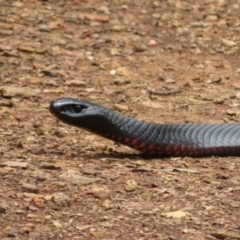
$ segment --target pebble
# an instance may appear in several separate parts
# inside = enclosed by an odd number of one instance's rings
[[[46,69],[43,69],[38,72],[44,76],[55,77],[58,75],[56,73],[50,70]]]
[[[115,104],[114,107],[114,109],[121,112],[122,110],[122,112],[125,111],[129,111],[129,107],[126,105],[119,104]]]
[[[105,199],[110,197],[111,193],[108,189],[96,187],[95,187],[89,192],[97,198],[101,199]]]
[[[224,103],[224,99],[219,98],[219,99],[214,100],[214,103],[217,104],[223,104]]]
[[[94,19],[95,21],[104,23],[109,21],[110,20],[109,16],[100,15],[96,15],[95,17],[94,15]]]
[[[109,74],[113,76],[116,75],[117,71],[114,69],[112,70],[110,70]]]
[[[118,67],[116,70],[117,75],[122,76],[129,76],[129,72],[126,67]]]
[[[60,138],[65,137],[66,133],[66,132],[60,129],[56,129],[53,134],[56,136]]]
[[[26,162],[9,161],[3,161],[5,162],[1,162],[0,165],[0,166],[4,166],[13,167],[13,168],[18,167],[26,169],[28,167],[28,163]]]
[[[30,148],[30,152],[33,154],[38,155],[47,153],[46,152],[44,148],[43,150],[43,147],[39,145],[32,145]]]
[[[10,230],[8,232],[8,237],[15,237],[17,232],[18,231],[14,228],[10,228]]]
[[[150,46],[156,46],[157,44],[157,42],[155,40],[151,39],[148,44]]]
[[[16,1],[12,3],[12,5],[13,7],[22,8],[24,5],[25,4],[19,1]]]
[[[87,167],[83,167],[83,169],[82,169],[85,174],[95,175],[101,173],[101,171],[96,169],[97,168],[95,168],[91,166],[85,166]]]
[[[106,210],[112,209],[113,207],[113,206],[112,202],[108,199],[106,199],[102,204],[102,205],[105,209]]]
[[[58,221],[54,221],[52,222],[55,227],[58,228],[62,228],[64,226]]]
[[[61,168],[58,164],[54,163],[45,162],[41,162],[40,164],[40,168],[45,169],[56,170],[60,170]]]
[[[7,97],[20,97],[29,98],[34,96],[38,96],[41,92],[41,89],[25,87],[13,86],[2,86],[0,89],[2,96]]]
[[[128,9],[128,5],[124,4],[122,5],[121,6],[122,11],[123,10],[127,10]]]
[[[165,80],[166,83],[171,84],[175,83],[175,80],[170,78],[169,78]]]
[[[157,79],[160,81],[164,81],[165,79],[165,78],[162,73],[159,73]]]
[[[215,14],[209,14],[211,15],[207,15],[205,19],[205,20],[210,21],[217,21],[218,20],[218,16]]]
[[[123,85],[130,84],[131,82],[132,81],[128,79],[124,79],[120,78],[118,79],[114,79],[113,83],[116,85],[120,86]]]
[[[133,48],[134,51],[137,52],[143,52],[147,50],[147,46],[143,44],[139,45],[141,44],[137,45],[136,44]]]
[[[130,180],[126,181],[124,189],[126,190],[124,191],[130,192],[134,191],[137,187],[137,184],[135,180]]]
[[[60,179],[66,180],[72,183],[72,184],[81,185],[85,185],[90,184],[96,182],[100,180],[99,178],[94,178],[84,177],[78,174],[74,173],[70,173],[66,172],[68,173],[64,173],[59,176]]]
[[[51,195],[48,195],[44,196],[44,199],[47,201],[49,201],[53,199],[53,196]]]
[[[76,52],[75,55],[75,59],[78,60],[83,60],[84,58],[84,52]]]
[[[0,201],[0,214],[5,213],[6,213],[6,209],[9,207],[6,201],[5,200],[1,200],[3,201]]]
[[[51,29],[46,25],[41,25],[38,29],[39,31],[44,32],[51,32]]]
[[[74,80],[67,81],[63,84],[65,85],[73,87],[75,86],[76,87],[86,87],[86,82],[82,80],[78,79],[74,79]]]
[[[225,45],[229,47],[233,47],[237,45],[237,43],[233,41],[226,39],[222,39],[222,41]]]
[[[60,192],[58,193],[54,193],[52,197],[53,198],[53,202],[57,205],[59,206],[66,207],[70,205],[70,203],[71,199],[66,195]]]
[[[35,185],[27,183],[23,183],[22,186],[23,191],[25,191],[33,193],[38,193],[39,191],[38,187]]]
[[[96,229],[94,228],[90,228],[89,232],[90,232],[91,235],[97,239],[101,239],[100,238],[102,239],[104,232]]]
[[[98,10],[98,12],[102,12],[108,15],[110,14],[110,12],[108,8],[109,7],[104,6],[100,6]]]
[[[234,111],[229,109],[229,110],[226,111],[226,114],[229,116],[236,116],[238,114]]]

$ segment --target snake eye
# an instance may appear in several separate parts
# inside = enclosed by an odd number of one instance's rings
[[[75,113],[81,113],[84,109],[88,108],[87,107],[80,105],[73,105],[72,108]]]

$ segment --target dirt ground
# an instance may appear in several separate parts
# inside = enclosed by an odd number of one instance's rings
[[[0,117],[1,121],[0,170],[0,239],[133,239],[204,240],[219,239],[240,239],[240,157],[144,159],[135,151],[84,131],[57,122],[47,110],[51,101],[64,96],[87,99],[136,118],[157,123],[220,122],[239,122],[240,76],[239,50],[240,38],[240,0],[162,0],[158,1],[142,0],[112,0],[108,1],[92,0],[51,0],[25,0],[20,1],[0,0]]]

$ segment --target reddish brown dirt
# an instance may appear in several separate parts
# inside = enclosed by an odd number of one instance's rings
[[[90,100],[137,118],[159,123],[210,122],[239,122],[239,112],[240,86],[239,82],[240,2],[231,0],[208,0],[124,1],[120,0],[102,1],[98,0],[50,1],[25,0],[20,1],[0,0],[0,56],[1,104],[0,217],[0,239],[155,239],[181,240],[186,239],[240,239],[240,157],[214,157],[194,159],[190,158],[151,159],[145,160],[132,150],[81,130],[57,122],[48,111],[49,103],[53,100],[65,96]],[[176,91],[169,95],[155,94],[162,91]]]

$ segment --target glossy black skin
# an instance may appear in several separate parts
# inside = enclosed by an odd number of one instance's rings
[[[78,127],[123,144],[148,154],[162,157],[175,156],[184,156],[199,157],[216,155],[217,156],[240,155],[240,124],[153,124],[127,117],[102,106],[84,100],[80,100],[69,98],[60,98],[50,104],[49,111],[55,116],[64,123]]]

